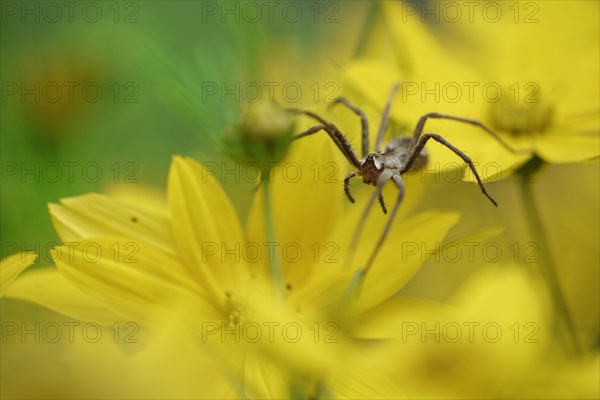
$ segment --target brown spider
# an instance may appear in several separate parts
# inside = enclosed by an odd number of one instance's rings
[[[497,207],[497,202],[488,194],[472,161],[466,154],[454,146],[441,136],[434,133],[421,134],[427,119],[449,119],[480,127],[495,138],[510,151],[515,151],[492,131],[480,122],[475,120],[438,113],[429,113],[422,116],[419,120],[411,137],[401,137],[393,139],[381,150],[383,138],[388,126],[390,109],[394,95],[398,89],[398,85],[394,85],[389,95],[382,117],[377,136],[374,152],[369,152],[369,127],[367,118],[363,111],[342,97],[335,99],[334,104],[343,104],[360,117],[362,128],[362,159],[359,159],[354,149],[347,139],[333,123],[329,122],[312,112],[294,109],[289,111],[303,114],[317,120],[320,124],[295,135],[293,139],[298,139],[324,130],[346,158],[357,170],[347,174],[344,180],[344,191],[351,203],[356,202],[349,191],[350,179],[358,175],[362,177],[364,183],[376,186],[376,190],[371,197],[362,215],[352,240],[350,249],[354,249],[374,202],[377,197],[385,215],[387,213],[382,194],[383,185],[391,180],[399,190],[399,194],[383,231],[362,272],[362,280],[370,268],[391,228],[394,219],[404,196],[405,186],[401,176],[408,171],[417,171],[426,165],[428,158],[427,152],[424,148],[428,140],[433,139],[448,148],[460,157],[472,170],[484,195]]]

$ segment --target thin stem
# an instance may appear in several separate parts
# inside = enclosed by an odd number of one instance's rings
[[[272,214],[270,187],[270,182],[271,168],[267,166],[262,172],[262,179],[264,199],[263,203],[264,215],[265,239],[269,245],[276,243],[276,237]],[[283,289],[283,284],[282,269],[279,257],[275,251],[271,256],[269,262],[273,285],[276,295],[281,299],[283,299],[284,290]]]
[[[565,298],[561,288],[556,265],[552,256],[548,242],[545,235],[541,219],[533,191],[533,182],[532,177],[540,168],[544,166],[544,161],[537,157],[534,157],[517,172],[519,174],[520,192],[525,210],[525,218],[532,237],[536,239],[539,251],[541,266],[541,272],[549,290],[558,317],[557,324],[561,338],[566,349],[571,354],[577,356],[581,355],[581,350],[576,335],[573,321]]]

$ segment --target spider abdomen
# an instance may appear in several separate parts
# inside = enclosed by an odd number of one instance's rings
[[[390,159],[396,159],[400,160],[401,165],[398,169],[403,170],[408,160],[410,151],[411,141],[411,137],[398,137],[388,142],[384,150],[383,157]],[[418,171],[426,165],[428,160],[428,154],[425,148],[424,147],[410,167],[409,171]]]

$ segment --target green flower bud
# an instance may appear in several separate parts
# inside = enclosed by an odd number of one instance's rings
[[[274,103],[265,101],[253,103],[246,103],[241,114],[241,121],[240,128],[245,135],[259,139],[268,139],[291,135],[293,127],[293,122],[289,113]]]
[[[275,103],[264,101],[253,103],[247,103],[243,105],[240,115],[240,120],[237,126],[226,133],[222,146],[223,152],[234,159],[241,162],[250,162],[262,164],[275,163],[282,160],[291,142],[294,129],[294,122],[291,115]]]

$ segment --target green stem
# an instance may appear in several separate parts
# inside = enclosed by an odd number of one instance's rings
[[[548,242],[544,231],[542,222],[533,191],[533,184],[532,176],[544,166],[544,161],[536,156],[518,170],[521,197],[525,208],[525,218],[532,237],[536,239],[539,251],[541,266],[541,272],[544,279],[550,292],[554,307],[558,318],[557,323],[557,327],[559,334],[567,352],[573,355],[577,356],[581,354],[581,350],[577,339],[573,321],[565,298],[561,288],[556,265],[552,256]]]
[[[270,187],[270,182],[271,168],[267,167],[262,172],[262,179],[264,199],[263,205],[264,211],[263,217],[264,215],[265,238],[268,244],[276,244],[276,237],[272,214]],[[272,280],[275,291],[281,300],[284,294],[283,287],[282,267],[277,252],[273,252],[272,257],[269,262]]]

